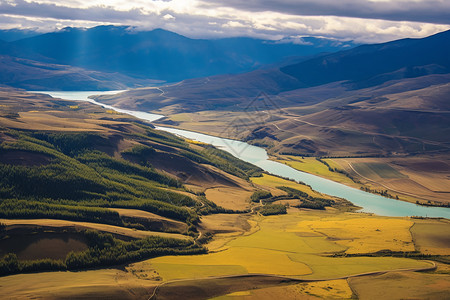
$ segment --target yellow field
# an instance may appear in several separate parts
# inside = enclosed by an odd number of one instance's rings
[[[422,220],[414,220],[415,224],[411,228],[411,232],[415,242],[417,249],[421,252],[426,254],[437,255],[450,255],[450,222],[447,220]]]
[[[210,215],[202,216],[201,218],[200,229],[211,232],[216,233],[229,233],[236,232],[243,233],[251,229],[251,225],[248,221],[248,216],[237,214],[212,214]]]
[[[245,190],[241,188],[231,187],[218,187],[216,188],[211,188],[206,190],[205,195],[207,199],[222,207],[226,209],[240,210],[244,210],[250,208],[250,197],[253,192]]]
[[[392,234],[384,233],[383,229],[394,227],[407,232],[412,223],[407,220],[390,218],[370,217],[357,214],[340,213],[338,219],[333,212],[323,212],[301,211],[287,215],[264,217],[253,217],[258,223],[260,230],[250,234],[238,236],[226,243],[225,250],[219,252],[193,256],[169,256],[147,260],[156,271],[165,280],[188,278],[195,276],[218,276],[226,272],[236,272],[244,269],[246,273],[259,273],[290,276],[300,278],[323,279],[333,279],[362,273],[389,270],[426,267],[430,266],[429,262],[402,258],[382,257],[330,257],[323,254],[344,251],[348,248],[334,241],[324,234],[317,232],[312,226],[324,222],[332,227],[335,221],[339,226],[345,227],[345,219],[350,218],[350,227],[353,220],[363,223],[380,224],[381,234],[387,234],[383,238],[390,239]],[[395,250],[398,245],[404,243],[410,243],[412,237],[400,234],[396,238],[399,242],[386,243],[384,249],[391,247]],[[371,226],[366,229],[360,230],[356,227],[348,232],[348,237],[353,233],[353,238],[363,240],[365,231],[370,234]],[[376,238],[368,234],[369,243]],[[178,264],[184,272],[178,272]],[[139,268],[139,263],[135,265]]]
[[[216,266],[210,270],[214,272],[215,268],[220,269],[218,266],[235,266],[240,272],[235,274],[257,273],[283,275],[292,276],[299,275],[303,275],[311,273],[311,269],[302,262],[292,262],[285,252],[259,248],[241,247],[232,247],[226,250],[206,255],[186,256],[171,256],[156,258],[151,261],[155,267],[165,280],[178,279],[183,278],[183,275],[189,275],[189,279],[195,273],[198,266]],[[176,265],[190,266],[193,272],[190,273],[180,274]],[[170,264],[173,268],[163,273],[157,268],[162,264]],[[208,276],[218,276],[213,273]],[[243,269],[246,272],[242,273]]]
[[[450,287],[449,275],[437,274],[432,274],[409,272],[397,272],[395,273],[388,273],[383,275],[354,278],[349,279],[350,285],[361,300],[368,299],[434,299],[439,300],[444,299],[448,299]]]
[[[352,295],[352,292],[346,280],[333,280],[331,281],[326,281],[307,283],[294,284],[286,286],[278,286],[246,291],[237,292],[211,299],[214,300],[253,300],[251,299],[260,300],[283,299],[297,299],[301,300],[308,299],[351,299]]]
[[[298,170],[316,175],[338,182],[351,185],[353,186],[357,185],[349,178],[343,174],[337,172],[333,172],[329,171],[328,167],[314,158],[312,157],[307,157],[303,158],[296,156],[282,156],[283,159],[276,160],[282,163],[286,164]],[[342,167],[335,163],[330,163],[330,160],[326,160],[329,165],[334,168],[342,169]]]
[[[336,239],[336,243],[347,247],[346,253],[371,253],[387,249],[394,251],[415,251],[414,246],[409,229],[413,224],[413,222],[405,219],[379,218],[343,218],[341,217],[333,218],[323,219],[315,221],[303,221],[299,223],[299,227],[308,227],[315,231],[322,233],[331,238]]]
[[[8,276],[0,279],[1,290],[23,299],[32,295],[46,298],[57,297],[67,297],[85,295],[127,299],[138,298],[148,294],[152,287],[164,281],[183,279],[197,279],[254,273],[284,275],[301,279],[324,279],[327,281],[275,286],[263,285],[256,289],[249,289],[224,296],[218,299],[314,299],[318,298],[335,299],[349,299],[353,295],[346,281],[341,278],[362,273],[430,267],[430,262],[403,258],[383,257],[332,257],[327,254],[346,250],[350,253],[361,252],[372,252],[378,249],[402,250],[409,251],[412,236],[407,234],[413,222],[447,226],[447,222],[432,220],[412,220],[404,218],[391,218],[333,211],[308,211],[290,210],[289,214],[269,217],[253,216],[231,215],[204,216],[203,229],[221,232],[221,228],[233,236],[224,239],[225,246],[220,251],[203,255],[159,257],[132,264],[126,267],[127,272],[115,270],[105,270],[78,272],[58,272]],[[413,285],[419,295],[429,295],[430,290],[437,291],[436,295],[443,296],[443,291],[448,290],[448,275],[443,274],[400,272],[403,276],[390,282],[391,277],[375,276],[348,279],[351,287],[363,299],[386,298],[382,291],[383,283],[387,285],[386,289],[394,295],[402,295],[400,287],[405,289],[407,285]],[[186,288],[197,285],[195,280],[181,284]],[[46,224],[59,223],[59,220],[43,220]],[[430,241],[424,239],[420,242],[426,246]],[[422,277],[426,285],[419,285]],[[239,291],[238,284],[232,290]],[[221,233],[214,238],[220,240]],[[375,244],[378,239],[380,245]]]
[[[263,186],[274,188],[281,186],[284,186],[293,188],[304,192],[310,195],[310,196],[317,197],[328,198],[330,197],[320,193],[319,193],[313,190],[308,186],[300,184],[295,182],[271,175],[265,174],[263,174],[262,177],[254,177],[250,178],[253,183]]]
[[[0,277],[1,297],[6,297],[9,299],[65,299],[75,298],[116,299],[128,299],[145,298],[150,295],[153,287],[159,283],[146,280],[140,280],[128,273],[117,269],[104,269],[102,270],[96,270],[73,272],[47,272],[32,274],[21,274],[4,277]]]
[[[214,214],[210,215],[202,216],[199,230],[204,233],[209,232],[214,234],[213,238],[209,241],[207,246],[209,251],[217,251],[223,248],[225,244],[232,240],[237,236],[252,233],[258,230],[257,223],[254,221],[248,220],[248,216],[236,214]]]

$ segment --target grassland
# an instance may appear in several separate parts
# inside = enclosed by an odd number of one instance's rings
[[[271,194],[275,195],[284,194],[286,193],[282,192],[280,194],[280,190],[275,188],[282,186],[293,188],[306,193],[313,197],[323,197],[327,198],[328,196],[317,192],[311,189],[309,186],[297,183],[293,181],[285,179],[275,176],[267,174],[263,174],[262,177],[252,177],[251,180],[253,183],[264,187],[268,187],[277,190]]]
[[[171,120],[168,125],[224,137],[237,138],[264,147],[272,155],[292,167],[357,188],[363,187],[375,193],[380,193],[400,200],[427,205],[445,206],[450,204],[448,194],[450,165],[446,141],[448,117],[438,109],[420,113],[424,121],[418,124],[415,115],[427,106],[423,103],[441,103],[442,95],[430,97],[417,96],[420,101],[407,104],[412,106],[422,103],[414,113],[405,109],[406,97],[401,93],[391,94],[391,90],[386,90],[390,109],[378,109],[370,100],[362,101],[355,95],[338,100],[333,98],[328,101],[317,103],[311,99],[323,98],[325,94],[314,89],[302,90],[310,100],[299,106],[297,92],[285,94],[283,99],[287,101],[279,104],[288,108],[270,110],[269,116],[257,115],[252,119],[246,111],[214,110],[210,111],[204,110],[178,114],[179,107],[167,108],[164,112]],[[306,156],[325,157],[338,157],[324,160],[332,167],[344,171],[352,176],[357,183],[339,172],[329,172],[326,167]],[[394,120],[403,119],[410,126],[405,126]],[[369,90],[363,90],[368,93],[367,98],[374,97]],[[434,93],[433,89],[427,87],[428,92]],[[349,102],[351,97],[357,104]],[[430,125],[429,131],[424,129]],[[291,99],[294,103],[288,103]]]
[[[331,299],[350,299],[352,294],[346,280],[331,280],[361,273],[424,267],[431,266],[428,262],[403,258],[385,257],[333,257],[328,255],[345,251],[349,253],[372,253],[380,249],[400,250],[409,251],[411,243],[411,235],[407,235],[412,224],[430,223],[441,224],[444,238],[449,226],[447,222],[401,218],[386,218],[350,213],[338,213],[334,210],[326,211],[317,211],[290,209],[289,215],[262,217],[224,214],[205,216],[201,229],[218,232],[211,244],[218,243],[217,239],[223,239],[223,246],[214,248],[219,251],[204,255],[186,256],[166,256],[134,263],[126,267],[127,272],[115,270],[105,270],[81,272],[85,277],[77,277],[70,272],[17,275],[0,278],[0,284],[5,284],[18,297],[32,293],[39,295],[63,295],[67,296],[86,295],[99,295],[103,289],[107,289],[106,295],[111,296],[137,298],[146,293],[150,295],[153,287],[163,282],[169,282],[158,291],[158,295],[165,299],[173,299],[174,295],[190,295],[192,289],[215,296],[238,292],[218,299],[270,299],[274,297],[284,297],[306,299],[326,298]],[[257,273],[292,276],[301,279],[331,279],[322,282],[300,283],[288,282],[274,286],[269,282],[253,286],[251,277],[235,279],[226,276]],[[429,287],[427,291],[417,283],[416,289],[424,295],[433,295],[432,291],[440,295],[448,286],[448,275],[425,274],[404,272],[408,278],[412,276],[416,281],[423,277]],[[363,299],[372,299],[364,294],[391,277],[370,276],[377,279],[373,286],[363,277],[349,280],[351,288]],[[30,278],[31,282],[38,282],[41,274],[45,278],[62,274],[60,278],[54,277],[60,284],[39,287],[37,283],[19,291],[18,287],[23,285],[18,283],[20,276],[35,276]],[[110,286],[117,281],[102,282],[113,275],[114,273],[120,285]],[[97,272],[99,278],[89,281],[90,272]],[[400,280],[399,285],[389,284],[388,289],[396,289],[403,284]],[[430,241],[423,239],[421,245],[427,245]],[[432,284],[438,284],[437,289],[431,288]],[[128,290],[134,291],[134,296],[129,295]],[[63,279],[72,277],[72,282]],[[171,283],[171,279],[181,281]],[[225,232],[220,233],[222,226]]]
[[[418,251],[422,253],[434,255],[449,255],[450,242],[449,229],[450,228],[448,220],[421,220],[419,219],[414,221],[414,225],[410,229],[415,245]]]
[[[354,278],[349,279],[349,282],[359,299],[444,299],[448,298],[448,292],[450,288],[450,283],[448,275],[438,274],[427,274],[408,272],[397,272],[380,275]]]
[[[311,228],[312,230],[323,234],[336,241],[336,243],[347,248],[345,252],[350,254],[359,253],[370,253],[388,249],[394,251],[401,251],[406,252],[415,250],[411,235],[409,230],[414,223],[410,220],[403,219],[361,218],[362,217],[354,218],[350,216],[342,217],[322,219],[319,221],[304,221],[300,222],[299,226]]]
[[[292,212],[285,216],[258,217],[257,221],[260,229],[256,232],[246,235],[239,236],[227,243],[222,251],[205,255],[180,257],[170,256],[158,258],[147,261],[154,270],[165,280],[188,278],[197,274],[205,275],[205,266],[223,266],[228,270],[232,267],[240,266],[245,269],[245,273],[260,273],[278,275],[286,275],[299,278],[332,279],[361,273],[430,266],[429,263],[409,259],[388,257],[330,257],[323,254],[345,251],[349,248],[336,242],[326,235],[318,232],[311,228],[311,222],[316,222],[317,224],[328,219],[332,220],[337,217],[330,212]],[[387,222],[386,227],[390,226],[391,218],[374,218],[374,222],[380,223]],[[339,218],[360,218],[359,214],[341,214]],[[402,242],[410,242],[411,237],[404,237],[406,241],[401,235],[397,238]],[[181,276],[177,271],[176,265],[182,265],[184,271]],[[214,273],[214,268],[209,268],[209,276],[219,276]],[[354,230],[353,238],[357,237],[362,231]],[[389,238],[391,233],[385,233]],[[238,268],[232,269],[235,273]],[[219,271],[222,267],[215,268]],[[373,249],[367,249],[370,253]],[[139,268],[138,262],[135,267]],[[386,247],[392,246],[389,243]],[[189,275],[189,266],[191,270]]]
[[[11,235],[10,227],[53,228],[57,227],[91,229],[140,240],[118,241],[103,249],[68,255],[64,261],[43,261],[28,263],[18,262],[13,253],[1,259],[2,274],[46,270],[73,269],[122,263],[169,253],[192,254],[203,247],[193,244],[193,238],[199,235],[196,228],[200,215],[225,210],[199,193],[192,192],[185,184],[197,184],[204,190],[213,184],[222,187],[251,188],[247,177],[259,174],[260,169],[236,158],[227,153],[205,144],[192,144],[171,134],[159,131],[127,115],[112,113],[92,104],[53,99],[43,95],[31,95],[21,91],[0,89],[1,112],[0,119],[0,217],[5,218],[6,230]],[[153,243],[174,236],[164,247]],[[133,249],[140,242],[144,247],[140,250]],[[190,252],[191,246],[197,250]],[[111,255],[110,250],[116,253]]]
[[[449,201],[448,192],[449,194],[450,181],[448,177],[450,173],[450,163],[445,155],[438,155],[434,158],[423,156],[410,157],[378,158],[335,158],[327,160],[339,165],[343,169],[365,186],[377,191],[387,190],[390,195],[397,196],[401,200],[428,205],[448,205]]]
[[[163,217],[146,211],[134,209],[113,208],[110,210],[116,211],[119,215],[121,219],[130,224],[137,223],[142,225],[142,229],[153,231],[167,232],[178,233],[186,233],[188,228],[187,224],[176,220]]]
[[[371,192],[378,193],[405,201],[427,205],[448,205],[449,201],[448,197],[450,182],[448,178],[450,171],[450,162],[443,156],[432,159],[428,157],[400,158],[338,158],[322,159],[328,166],[313,157],[304,157],[288,155],[276,155],[275,159],[280,162],[288,165],[298,170],[309,173],[335,181],[352,187],[364,189]]]
[[[373,178],[377,176],[381,178],[407,178],[407,176],[399,172],[387,164],[383,163],[367,162],[362,162],[360,163],[356,163],[352,164],[353,168],[360,174],[364,177]]]
[[[285,155],[276,160],[290,166],[295,169],[329,179],[334,181],[353,186],[360,186],[356,183],[348,177],[341,173],[335,172],[330,171],[328,167],[313,157],[304,157]],[[336,168],[336,165],[333,165],[333,168]],[[342,169],[340,166],[338,169]]]
[[[115,298],[126,299],[136,299],[144,297],[149,294],[156,283],[145,280],[140,280],[129,273],[116,269],[104,269],[97,270],[74,272],[44,272],[36,274],[22,274],[9,276],[0,278],[0,284],[3,296],[7,295],[9,299],[28,299],[38,297],[46,299],[52,299],[71,298],[75,297],[82,298],[111,299]]]
[[[244,210],[249,209],[250,205],[250,201],[249,200],[252,193],[251,191],[245,190],[241,188],[223,187],[219,187],[206,190],[205,195],[207,199],[212,201],[216,204],[227,209],[240,210]]]
[[[138,299],[149,297],[158,284],[158,298],[218,296],[238,292],[227,296],[232,299],[317,298],[345,299],[352,296],[350,286],[363,299],[372,288],[381,289],[383,281],[393,295],[405,284],[413,284],[418,296],[443,295],[440,291],[448,289],[448,271],[425,274],[402,272],[408,278],[388,283],[393,278],[378,275],[350,280],[338,279],[362,273],[426,267],[432,266],[428,261],[387,256],[379,257],[375,252],[381,250],[408,252],[416,250],[426,254],[448,255],[448,239],[449,225],[446,221],[380,217],[351,213],[328,207],[323,211],[289,208],[287,215],[265,217],[253,214],[216,214],[224,211],[222,207],[235,210],[250,207],[250,195],[259,189],[271,192],[273,196],[287,195],[277,187],[286,186],[319,198],[332,199],[312,190],[307,186],[267,174],[256,177],[260,170],[206,145],[187,141],[154,130],[120,114],[108,112],[86,103],[63,102],[17,92],[15,96],[4,102],[0,116],[1,164],[3,172],[9,171],[28,180],[45,175],[53,181],[66,183],[62,197],[47,193],[44,185],[32,180],[33,189],[3,185],[2,203],[14,204],[17,200],[44,207],[86,214],[93,212],[120,223],[106,224],[104,220],[84,221],[70,219],[58,220],[29,215],[29,211],[11,209],[10,213],[22,213],[32,219],[2,220],[8,227],[25,226],[48,228],[87,228],[133,238],[144,238],[148,236],[175,237],[182,241],[205,243],[210,252],[204,255],[168,256],[153,258],[122,266],[120,270],[111,269],[14,275],[0,278],[2,290],[13,298],[75,298],[80,297]],[[430,174],[437,169],[436,181],[423,179],[423,183],[435,193],[445,192],[446,168],[424,164],[424,159],[411,164],[409,160],[347,159],[325,159],[330,167],[351,172],[350,163],[364,163],[379,181],[408,180],[422,172]],[[312,158],[281,157],[287,163],[324,177],[333,176],[334,180],[350,185],[355,183],[342,173],[330,171],[326,165]],[[298,283],[289,279],[270,276],[247,276],[256,273],[289,276],[298,279],[326,279],[322,282]],[[167,224],[164,230],[154,231],[144,226],[149,222]],[[214,122],[215,115],[202,114],[206,124],[226,124]],[[73,190],[72,178],[77,178],[84,189]],[[188,115],[179,115],[179,122],[189,121]],[[374,285],[361,279],[375,278]],[[230,112],[226,117],[231,121],[236,116]],[[83,141],[97,145],[91,149]],[[419,286],[422,277],[427,286]],[[222,125],[211,129],[224,130]]]
[[[232,293],[214,298],[214,300],[250,299],[260,299],[264,300],[277,299],[335,299],[352,299],[353,293],[346,280],[332,280],[330,281],[325,281],[306,283],[293,284],[286,286],[282,286],[268,287],[260,289],[255,289]]]

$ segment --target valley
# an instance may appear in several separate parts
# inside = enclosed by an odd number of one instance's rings
[[[189,243],[195,238],[210,250],[206,256],[169,256],[147,260],[128,265],[125,270],[103,269],[99,271],[39,273],[35,276],[58,276],[59,285],[43,289],[23,288],[19,283],[25,277],[29,283],[34,281],[32,274],[14,275],[0,278],[9,288],[11,293],[20,297],[30,293],[44,297],[65,297],[69,295],[104,295],[133,298],[156,293],[158,298],[173,297],[193,288],[201,288],[211,297],[242,291],[246,296],[289,292],[293,287],[310,290],[313,298],[322,294],[312,283],[297,283],[321,280],[317,284],[334,285],[340,280],[338,292],[351,298],[349,278],[360,273],[376,274],[392,270],[435,268],[426,261],[375,254],[379,251],[388,249],[394,253],[409,253],[413,256],[419,254],[415,248],[445,259],[447,252],[447,244],[441,244],[442,236],[430,241],[422,232],[431,226],[449,226],[447,222],[430,220],[424,228],[419,220],[404,218],[385,218],[349,212],[355,209],[348,203],[319,193],[306,186],[273,176],[252,177],[250,182],[241,170],[216,163],[217,168],[207,164],[197,165],[174,153],[170,157],[158,158],[175,145],[185,150],[187,145],[196,151],[204,149],[205,145],[191,140],[186,144],[177,144],[179,139],[163,141],[160,134],[153,133],[154,138],[144,142],[155,150],[136,145],[145,141],[143,127],[129,116],[113,113],[87,102],[59,101],[45,96],[14,91],[14,102],[6,101],[13,91],[4,91],[2,105],[10,110],[0,121],[13,130],[39,130],[42,137],[51,123],[54,132],[95,132],[101,136],[90,137],[99,144],[97,149],[120,161],[120,156],[139,165],[144,157],[163,173],[173,175],[184,183],[185,189],[176,188],[173,192],[203,203],[191,213],[203,211],[196,229],[175,214],[163,211],[146,200],[132,200],[106,203],[81,201],[57,202],[45,204],[55,212],[44,217],[17,220],[5,219],[0,222],[9,234],[38,234],[43,230],[56,234],[60,232],[82,232],[87,229],[112,234],[115,239],[127,241],[149,237],[160,237],[185,240]],[[26,167],[43,168],[61,154],[24,147],[26,138],[22,148],[5,148],[10,158],[2,163]],[[258,189],[269,190],[273,196],[282,197],[273,204],[289,204],[287,215],[267,216],[250,214],[249,207],[259,207],[250,201],[251,194]],[[69,208],[81,212],[93,204],[119,213],[117,221],[79,222],[63,213]],[[289,198],[280,186],[285,186],[311,197],[329,198],[333,207],[316,211],[302,207],[302,198]],[[336,228],[336,224],[328,227],[327,222],[347,224],[353,220],[367,225],[353,229],[341,236],[335,236],[323,228]],[[366,248],[379,238],[368,233],[376,229],[382,234],[389,233],[381,227],[385,223],[389,228],[398,223],[399,228],[392,237],[384,236],[387,244]],[[9,130],[2,133],[3,141],[11,144],[17,137]],[[332,271],[322,267],[330,264],[343,266]],[[288,289],[269,288],[284,281]],[[344,251],[349,258],[328,256]],[[16,209],[8,213],[18,217],[25,214]],[[196,170],[193,177],[184,175],[194,171],[185,169],[189,165]],[[67,110],[71,112],[71,119],[61,118]],[[418,227],[416,235],[410,233],[408,228]],[[242,290],[257,287],[256,293]],[[357,236],[362,241],[347,243]],[[225,214],[209,213],[222,210],[229,212]],[[441,277],[437,275],[428,279],[433,282]],[[238,276],[246,276],[244,286]],[[167,162],[181,159],[183,164]],[[252,274],[271,274],[267,278]],[[241,166],[249,170],[253,169],[241,162]],[[139,141],[133,137],[137,129]],[[225,288],[214,289],[208,284]],[[169,186],[160,188],[171,190],[169,181]],[[97,278],[92,281],[90,273]],[[251,248],[252,257],[247,256]],[[32,117],[27,114],[31,108]],[[2,214],[9,212],[2,208]],[[64,277],[71,278],[64,283]],[[111,282],[110,276],[117,278]],[[358,248],[362,243],[365,248]],[[28,139],[28,143],[36,141]]]
[[[9,299],[314,299],[445,299],[450,289],[450,169],[449,42],[449,30],[424,38],[398,40],[386,43],[364,45],[324,38],[306,38],[299,43],[286,44],[284,40],[271,41],[249,38],[192,39],[161,29],[134,32],[131,27],[110,25],[85,29],[71,28],[0,43],[0,82],[0,290]],[[89,46],[82,51],[74,46],[79,39]],[[62,49],[48,47],[61,44]]]

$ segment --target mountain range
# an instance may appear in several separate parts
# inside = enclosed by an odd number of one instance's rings
[[[171,115],[182,113],[214,113],[217,120],[224,119],[225,112],[244,113],[250,100],[267,97],[274,106],[289,113],[248,127],[234,137],[271,147],[272,152],[311,155],[389,155],[393,153],[417,153],[423,151],[446,151],[449,147],[445,138],[449,133],[449,106],[447,98],[450,81],[450,30],[420,39],[404,39],[386,43],[356,46],[351,42],[345,43],[327,39],[307,38],[292,40],[268,41],[246,38],[234,38],[211,40],[190,39],[165,30],[137,31],[130,27],[100,26],[89,29],[71,28],[8,42],[0,42],[1,83],[8,86],[39,90],[96,90],[137,88],[118,95],[102,96],[96,100],[122,107]],[[176,120],[169,119],[167,124],[178,124]],[[163,82],[181,80],[174,85]],[[222,132],[209,132],[220,136]]]
[[[422,39],[406,39],[379,44],[359,46],[351,49],[323,55],[287,65],[262,69],[235,75],[223,75],[185,80],[177,84],[133,90],[117,95],[99,97],[99,101],[132,109],[154,111],[171,116],[165,123],[197,131],[204,131],[216,135],[226,134],[223,128],[228,128],[234,137],[265,146],[273,153],[289,153],[320,156],[367,155],[371,156],[444,152],[450,149],[448,142],[450,123],[448,96],[450,92],[450,30]],[[270,111],[270,115],[261,114],[258,120],[249,125],[247,108],[262,100],[270,103],[258,111]],[[215,130],[210,124],[211,119],[224,125]],[[230,114],[237,117],[228,120]],[[247,120],[238,123],[236,119]]]
[[[152,88],[135,90],[117,97],[129,97],[128,105],[132,105],[131,97],[139,97],[139,109],[154,109],[171,104],[180,104],[180,110],[187,111],[203,110],[202,102],[209,107],[232,107],[241,103],[243,99],[256,97],[260,93],[280,96],[278,105],[290,106],[308,102],[309,104],[324,101],[330,97],[369,87],[381,86],[393,81],[432,75],[441,75],[450,73],[450,31],[446,31],[423,39],[404,39],[386,43],[360,46],[347,50],[334,53],[321,55],[292,64],[262,69],[240,74],[230,75],[223,75],[185,80],[177,84],[160,87],[164,92],[162,96],[160,91]],[[421,83],[421,87],[433,85],[434,81],[428,79]],[[403,86],[404,91],[413,87]],[[165,100],[163,105],[161,99]],[[417,84],[421,82],[413,81]]]
[[[101,72],[104,77],[110,76],[116,84],[108,88],[115,89],[117,85],[125,83],[114,79],[116,73],[141,80],[157,80],[169,82],[220,74],[239,73],[249,71],[293,57],[315,56],[321,53],[333,52],[355,46],[354,42],[343,42],[336,40],[310,37],[272,41],[241,37],[218,39],[192,39],[164,30],[140,31],[124,26],[100,26],[89,29],[79,28],[65,28],[57,32],[42,34],[8,42],[4,41],[0,42],[0,55],[36,61],[42,64],[63,65],[81,68],[88,72]],[[16,68],[10,67],[6,70],[11,78],[16,74]],[[9,81],[9,85],[27,88],[26,84]],[[53,87],[40,83],[43,89],[53,89]],[[63,84],[60,89],[74,89]],[[103,84],[96,89],[104,89],[108,84]],[[32,83],[36,81],[33,77],[29,79]],[[0,33],[0,37],[9,35]],[[15,37],[21,36],[16,32]]]

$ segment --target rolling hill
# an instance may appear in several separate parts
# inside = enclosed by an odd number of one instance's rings
[[[235,133],[235,137],[268,147],[272,153],[293,153],[303,155],[381,155],[446,152],[450,146],[444,137],[448,136],[449,112],[448,100],[450,77],[450,60],[446,53],[450,53],[450,30],[422,39],[407,39],[381,44],[360,46],[352,49],[308,59],[291,65],[259,70],[237,75],[224,75],[186,80],[173,85],[133,90],[116,96],[105,96],[98,99],[107,103],[135,109],[159,111],[164,114],[175,115],[165,123],[201,131],[204,126],[206,132],[218,135],[224,134],[224,128],[237,127],[236,119],[248,120],[237,130],[227,130]],[[268,98],[272,107],[266,106],[263,110],[271,111],[270,116],[260,114],[258,121],[248,122],[249,116],[246,108],[260,98]],[[222,121],[224,125],[216,130],[207,124],[212,117]],[[235,118],[230,119],[229,114],[234,114]]]
[[[231,75],[223,75],[185,80],[174,85],[159,87],[164,93],[150,88],[131,91],[120,96],[127,97],[127,101],[121,101],[121,105],[128,105],[132,108],[135,104],[134,99],[140,99],[135,107],[143,109],[156,109],[163,106],[160,101],[164,100],[164,105],[179,105],[179,110],[190,111],[228,107],[239,109],[241,103],[248,98],[252,99],[262,92],[267,94],[280,96],[277,100],[280,106],[295,106],[302,103],[319,103],[333,97],[343,96],[371,87],[380,88],[391,85],[397,80],[421,77],[428,75],[450,73],[450,59],[447,54],[450,50],[450,30],[422,39],[408,39],[373,45],[364,45],[351,49],[304,60],[294,64],[263,69],[241,74]],[[422,84],[420,79],[414,83],[406,80],[404,85],[394,84],[398,89],[405,91],[418,87],[430,86],[434,84],[433,79],[438,83],[446,82],[446,77],[432,76],[425,79]],[[114,99],[109,102],[114,104]],[[382,94],[378,93],[377,98]]]
[[[261,173],[260,169],[211,146],[190,143],[171,134],[156,130],[151,126],[129,116],[111,112],[92,104],[54,99],[45,95],[30,94],[20,90],[0,88],[0,171],[2,180],[0,184],[0,236],[2,240],[14,235],[22,239],[35,232],[45,231],[49,234],[76,234],[85,245],[80,255],[64,249],[58,260],[47,260],[54,258],[41,251],[41,256],[32,256],[30,264],[19,262],[13,253],[19,253],[18,249],[8,250],[1,246],[0,275],[34,271],[76,269],[109,265],[170,253],[181,254],[203,253],[207,250],[192,241],[199,235],[196,226],[204,214],[235,211],[219,206],[204,196],[204,190],[213,187],[220,187],[249,194],[254,190],[247,179]],[[19,221],[6,233],[4,219],[29,219],[25,225]]]
[[[418,77],[431,74],[445,74],[450,72],[450,30],[422,39],[404,39],[382,44],[360,46],[350,50],[324,56],[281,68],[281,71],[296,78],[307,86],[316,86],[338,81],[349,81],[354,84],[354,88],[366,87],[378,85],[390,80]]]

